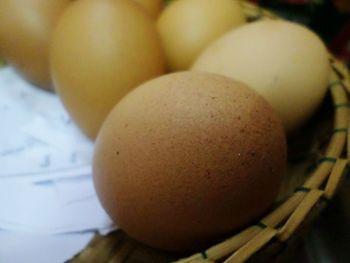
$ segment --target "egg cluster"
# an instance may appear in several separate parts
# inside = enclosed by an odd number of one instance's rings
[[[247,23],[239,1],[227,0],[175,0],[166,6],[161,0],[26,0],[1,0],[0,5],[0,55],[25,78],[41,88],[55,90],[81,131],[92,139],[96,139],[94,165],[94,182],[101,203],[114,221],[131,236],[152,246],[175,251],[193,250],[259,219],[271,206],[275,199],[286,168],[286,137],[302,126],[314,113],[324,98],[330,74],[327,49],[318,36],[304,26],[281,20],[266,20]]]

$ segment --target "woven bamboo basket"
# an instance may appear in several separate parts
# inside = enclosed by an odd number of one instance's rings
[[[72,259],[69,263],[103,263],[128,262],[132,263],[153,262],[203,263],[218,262],[232,263],[247,262],[283,262],[298,244],[301,238],[313,222],[319,215],[336,192],[345,176],[349,156],[350,144],[347,145],[347,137],[349,133],[349,105],[347,94],[350,90],[350,80],[349,73],[344,65],[330,56],[332,71],[327,98],[324,104],[314,118],[296,135],[289,142],[289,168],[279,197],[274,208],[268,214],[255,224],[243,229],[235,235],[193,255],[176,255],[154,249],[135,241],[119,230],[106,236],[96,235],[87,247]],[[247,2],[243,1],[242,6],[249,21],[264,19],[281,19],[272,13]]]

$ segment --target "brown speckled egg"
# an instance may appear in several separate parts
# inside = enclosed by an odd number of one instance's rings
[[[149,245],[167,250],[182,251],[195,249],[259,219],[273,203],[276,197],[286,165],[286,140],[281,121],[268,103],[259,95],[243,84],[226,77],[208,73],[190,72],[184,72],[166,75],[145,83],[127,95],[112,111],[106,120],[98,136],[94,160],[94,181],[97,192],[103,206],[119,227],[132,237]]]

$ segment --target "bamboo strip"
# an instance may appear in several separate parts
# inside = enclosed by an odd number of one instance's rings
[[[97,235],[90,243],[88,247],[76,257],[69,262],[73,263],[90,263],[103,262],[107,262],[111,255],[115,250],[122,242],[124,238],[123,234],[119,232],[104,237]]]
[[[350,93],[350,75],[346,66],[335,58],[332,58],[332,60],[333,70],[337,72],[338,76],[342,81],[342,84],[347,92]],[[348,158],[350,161],[350,143],[348,140],[347,145],[347,150]],[[350,129],[348,129],[347,137],[350,138]],[[350,128],[350,125],[348,125],[349,126]]]
[[[303,200],[297,208],[289,218],[283,227],[278,231],[278,235],[277,235],[280,241],[286,241],[294,232],[297,228],[303,221],[306,217],[310,211],[316,204],[324,193],[322,190],[317,189],[313,189],[308,193],[307,194]]]
[[[241,247],[241,244],[247,242],[253,237],[260,232],[261,228],[257,226],[251,226],[243,231],[238,235],[236,235],[228,239],[223,242],[213,246],[205,251],[206,257],[211,260],[215,261],[220,259],[229,254],[234,250],[236,250]],[[189,263],[189,262],[193,263],[198,261],[199,260],[203,259],[203,254],[201,253],[197,253],[192,256],[188,258],[177,261],[179,263]]]
[[[335,193],[339,185],[344,174],[344,171],[348,162],[347,160],[343,159],[338,159],[333,169],[326,186],[325,188],[325,192],[324,196],[328,199],[331,199]]]
[[[336,69],[340,76],[339,76],[342,80],[342,81],[345,86],[345,87],[349,94],[350,92],[350,77],[348,69],[345,64],[341,63],[340,61],[333,57],[332,58],[332,63],[335,69]]]
[[[121,263],[125,262],[126,258],[131,254],[136,247],[136,242],[130,239],[128,239],[120,246],[119,246],[112,259],[107,262],[110,263]]]
[[[193,263],[214,263],[216,262],[209,260],[200,259],[193,261]]]
[[[235,252],[232,256],[227,259],[224,263],[240,263],[245,261],[255,253],[267,243],[274,237],[276,236],[278,230],[271,228],[268,227],[263,230],[245,245],[239,250]]]

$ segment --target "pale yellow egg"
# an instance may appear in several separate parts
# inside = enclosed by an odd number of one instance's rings
[[[330,74],[329,56],[326,47],[317,35],[305,27],[291,22],[281,21],[262,21],[245,25],[228,33],[206,49],[193,65],[192,69],[198,71],[204,71],[222,74],[239,80],[247,84],[267,99],[280,116],[287,131],[291,132],[307,121],[321,103],[325,95]]]
[[[234,0],[178,0],[171,3],[162,13],[157,23],[165,53],[169,69],[173,71],[188,69],[200,53],[212,42],[226,32],[236,27],[245,23],[245,17],[238,1]]]

